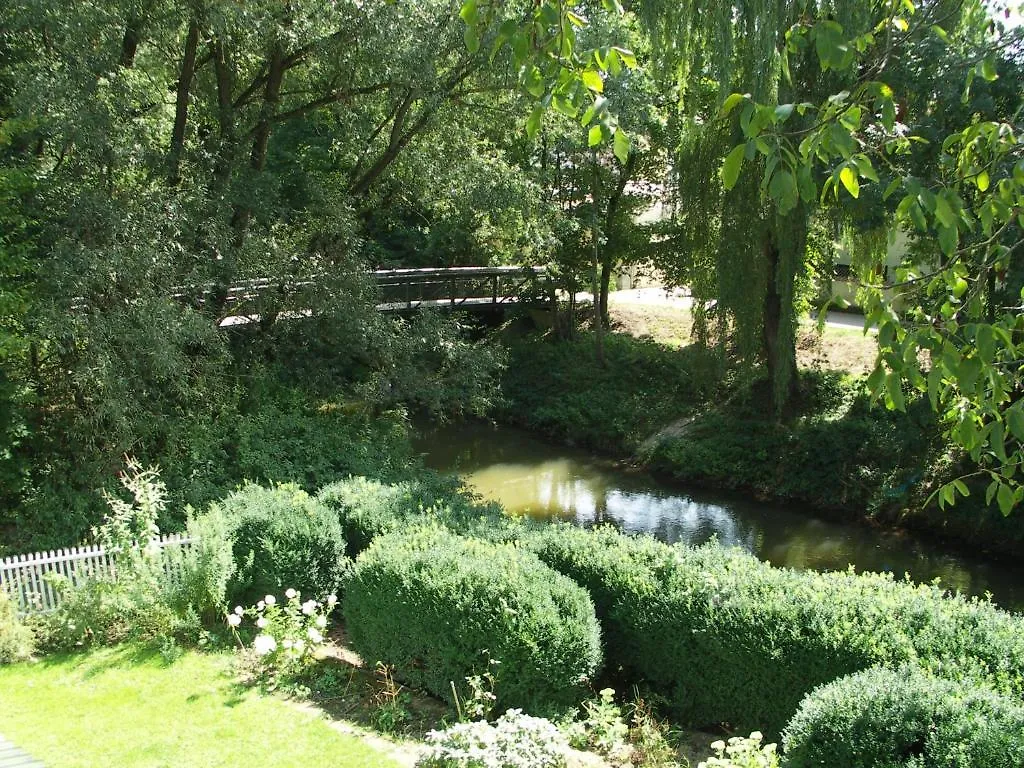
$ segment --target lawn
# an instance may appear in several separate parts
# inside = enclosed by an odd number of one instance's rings
[[[392,759],[352,735],[334,730],[324,719],[272,696],[265,696],[236,684],[230,675],[231,655],[188,652],[169,665],[160,654],[128,646],[85,653],[50,657],[35,663],[0,668],[0,733],[48,765],[70,768],[100,766],[243,766],[247,768],[330,765],[357,768],[361,766],[398,766]]]

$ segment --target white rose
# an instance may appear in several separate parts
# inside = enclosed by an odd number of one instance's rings
[[[241,616],[233,613],[227,616],[227,623],[232,627],[238,627],[241,623]]]
[[[264,601],[266,605],[271,606],[276,603],[276,598],[272,595],[265,595]]]
[[[268,635],[258,635],[253,642],[253,647],[256,653],[261,656],[269,654],[276,650],[277,644],[274,638]]]
[[[286,598],[291,599],[295,598],[298,594],[295,589],[290,588],[285,591]]]
[[[261,617],[256,621],[256,626],[261,629],[266,628],[268,624],[267,618]]]

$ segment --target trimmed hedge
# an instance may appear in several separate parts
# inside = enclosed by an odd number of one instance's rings
[[[486,671],[488,658],[498,660],[496,693],[498,710],[517,706],[534,712],[574,701],[580,692],[580,686],[597,672],[601,661],[599,629],[590,598],[579,586],[543,565],[535,556],[511,546],[461,537],[433,524],[381,536],[358,558],[344,601],[344,617],[354,647],[364,660],[392,665],[398,678],[452,702],[452,682],[463,699],[467,693],[465,677]]]
[[[216,505],[215,512],[227,516],[236,571],[228,586],[228,595],[231,602],[250,603],[269,593],[279,594],[283,589],[294,588],[311,597],[322,598],[338,591],[351,562],[345,557],[345,542],[336,514],[294,484],[285,484],[270,488],[250,484],[231,494]]]
[[[316,498],[337,514],[347,545],[347,553],[353,558],[368,547],[375,537],[397,528],[402,524],[432,518],[454,531],[465,532],[492,527],[481,523],[497,523],[502,514],[500,506],[474,498],[457,480],[448,477],[429,475],[413,481],[403,481],[390,484],[358,476],[333,483],[320,490]]]
[[[822,686],[807,696],[784,732],[784,765],[788,768],[808,768],[827,765],[837,768],[923,768],[930,765],[946,768],[1020,768],[1024,763],[1024,706],[984,688],[966,686],[929,676],[914,667],[897,670],[873,668]]]
[[[712,545],[694,549],[624,536],[610,529],[586,531],[566,526],[555,526],[527,537],[528,546],[547,564],[591,591],[606,640],[606,663],[621,666],[635,679],[643,679],[667,697],[677,717],[695,726],[726,722],[740,730],[761,729],[777,735],[809,691],[836,678],[880,664],[895,666],[908,662],[935,669],[948,677],[973,676],[985,679],[1003,693],[1024,696],[1024,621],[981,601],[943,597],[938,587],[896,582],[888,575],[802,572],[772,567],[745,553]]]

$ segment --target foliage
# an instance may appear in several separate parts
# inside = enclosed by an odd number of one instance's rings
[[[396,768],[399,764],[357,734],[340,732],[320,715],[254,689],[238,686],[231,654],[187,650],[169,664],[156,652],[136,644],[53,657],[42,663],[0,667],[0,705],[4,712],[4,736],[47,765],[87,768],[103,765],[143,768],[157,760],[168,768],[241,764],[257,768],[329,764],[354,768]],[[88,713],[82,718],[68,713]]]
[[[643,440],[696,407],[710,388],[711,377],[708,362],[697,349],[689,348],[682,352],[624,335],[612,334],[604,338],[606,367],[579,364],[581,360],[593,360],[594,351],[592,339],[560,344],[545,343],[529,340],[512,347],[510,365],[502,382],[507,403],[501,412],[504,419],[565,441],[604,451],[620,453],[633,452]]]
[[[0,589],[0,665],[17,662],[30,658],[34,650],[35,640],[32,630],[19,619],[16,608],[5,590]]]
[[[249,484],[219,502],[215,514],[225,514],[231,526],[231,537],[236,570],[228,589],[230,602],[251,602],[260,596],[290,588],[323,598],[338,591],[349,562],[345,556],[345,542],[336,516],[326,507],[296,485],[284,484],[270,488]]]
[[[255,605],[245,608],[237,606],[227,616],[226,620],[240,647],[244,648],[239,631],[254,635],[248,650],[257,676],[272,687],[294,679],[310,667],[315,660],[316,651],[326,643],[325,634],[329,617],[338,601],[335,594],[328,595],[323,603],[313,599],[303,601],[299,591],[288,587],[283,594],[284,601],[279,603],[274,595],[268,594]],[[252,622],[254,629],[244,626],[246,617]]]
[[[412,479],[389,483],[358,476],[336,482],[322,488],[317,495],[318,500],[337,513],[347,545],[348,555],[353,558],[368,547],[373,539],[381,534],[418,519],[432,518],[453,529],[462,530],[478,519],[493,517],[501,513],[493,503],[484,502],[472,494],[456,479],[425,472],[419,473]]]
[[[1000,696],[986,689],[935,678],[914,668],[893,670],[873,668],[825,685],[809,694],[787,727],[784,736],[785,765],[794,768],[826,764],[846,768],[865,768],[882,765],[903,768],[943,765],[952,768],[1010,768],[1024,762],[1024,710],[1019,699]]]
[[[687,723],[698,725],[727,722],[736,727],[760,727],[776,734],[796,710],[801,698],[816,686],[877,664],[897,665],[911,661],[949,678],[979,678],[1011,696],[1024,692],[1024,651],[1020,618],[1000,611],[987,602],[947,596],[937,587],[895,581],[891,575],[800,572],[774,568],[742,552],[711,545],[693,549],[626,537],[607,528],[592,532],[561,526],[531,534],[528,547],[553,569],[571,577],[591,594],[600,620],[608,664],[621,665],[632,679],[645,681],[668,698],[673,711]]]
[[[211,595],[190,593],[184,585],[208,580],[208,573],[189,570],[190,564],[205,568],[209,563],[197,559],[189,564],[179,552],[167,556],[159,543],[158,517],[165,505],[165,488],[155,467],[145,470],[135,461],[127,459],[127,470],[119,477],[123,486],[134,497],[130,503],[107,493],[106,499],[110,512],[93,535],[115,559],[116,571],[91,574],[81,583],[73,584],[63,577],[53,576],[53,586],[62,594],[57,610],[42,620],[41,642],[51,649],[65,649],[92,644],[115,644],[131,638],[151,641],[160,639],[166,642],[182,637],[196,641],[201,630],[199,611],[209,611]],[[192,606],[191,597],[197,597],[199,604]]]
[[[776,744],[771,743],[762,746],[763,735],[755,730],[749,738],[739,737],[731,737],[727,742],[720,740],[712,743],[711,747],[715,751],[715,755],[700,763],[697,768],[778,768],[779,760],[776,750]]]
[[[1008,514],[1024,495],[1016,477],[1020,465],[1024,423],[1017,405],[1020,371],[1016,337],[1021,318],[1016,291],[1006,291],[1006,277],[1015,263],[1024,225],[1018,215],[1024,195],[1024,164],[1019,133],[1020,93],[1019,29],[1011,34],[988,18],[983,5],[969,2],[947,10],[942,3],[885,2],[871,9],[874,15],[867,30],[852,29],[832,19],[803,19],[787,33],[784,56],[809,58],[824,72],[834,71],[851,81],[848,87],[819,100],[777,106],[737,92],[725,101],[725,112],[743,105],[741,119],[745,142],[733,149],[722,170],[726,187],[735,181],[743,154],[764,154],[762,185],[783,214],[802,200],[861,196],[861,185],[887,183],[883,197],[896,203],[888,216],[894,227],[912,233],[927,246],[911,250],[890,285],[872,276],[878,264],[869,260],[862,274],[867,321],[879,324],[880,356],[868,383],[874,395],[896,410],[905,409],[905,385],[926,394],[941,415],[949,438],[967,451],[988,483],[986,499]],[[954,110],[952,122],[925,121],[939,150],[917,148],[930,142],[905,124],[904,105],[908,101],[928,112],[941,112],[943,89],[929,89],[914,81],[900,83],[908,93],[897,92],[892,85],[893,50],[925,45],[921,37],[938,46],[943,64],[941,79],[965,83],[962,102],[969,102],[975,81],[995,81],[1003,72],[1017,81],[1016,93],[1007,101],[991,100],[985,109]],[[970,490],[961,478],[940,488],[940,504],[951,504]],[[813,127],[799,134],[784,124],[794,110],[809,117]],[[890,287],[910,306],[904,323],[884,289]],[[916,90],[934,98],[919,106],[911,97]]]
[[[430,524],[378,537],[359,557],[345,594],[344,614],[353,645],[364,660],[392,665],[398,678],[448,700],[467,698],[466,678],[485,669],[490,659],[499,660],[495,688],[498,704],[541,708],[569,702],[598,670],[600,657],[597,621],[587,594],[566,578],[551,571],[531,555],[514,547],[463,538]]]
[[[162,554],[165,568],[170,582],[170,601],[177,611],[194,610],[205,627],[212,627],[222,614],[227,603],[227,589],[236,569],[232,548],[231,523],[219,508],[215,507],[201,515],[190,514],[184,536],[191,542],[187,547],[166,547]]]
[[[483,721],[457,724],[443,731],[432,731],[427,734],[427,751],[417,763],[417,768],[565,768],[567,744],[555,726],[547,720],[523,714],[520,710],[510,709],[493,724]]]
[[[598,694],[598,698],[584,701],[582,705],[581,718],[569,723],[564,730],[571,746],[578,749],[593,751],[615,762],[621,762],[629,757],[630,750],[626,742],[629,731],[629,727],[623,718],[621,709],[614,701],[614,689],[604,688]]]
[[[766,422],[757,406],[756,392],[747,399],[736,398],[728,407],[695,416],[682,435],[663,440],[647,458],[653,470],[685,483],[750,490],[760,497],[806,502],[822,509],[854,510],[858,514],[905,504],[934,456],[937,432],[924,401],[909,404],[907,414],[890,414],[871,408],[869,395],[861,380],[828,375],[806,374],[801,382],[802,397],[798,416],[780,423]]]
[[[396,683],[392,668],[382,663],[378,662],[376,666],[377,687],[373,695],[374,711],[373,717],[376,728],[385,733],[396,733],[411,717],[408,707],[411,696],[402,686]]]

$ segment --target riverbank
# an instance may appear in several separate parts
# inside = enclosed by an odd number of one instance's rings
[[[681,312],[673,324],[657,324],[677,341],[664,343],[652,338],[638,338],[624,329],[605,338],[606,367],[597,366],[593,339],[588,333],[566,343],[531,337],[510,342],[510,362],[503,380],[505,403],[496,414],[497,421],[520,426],[563,444],[578,446],[640,465],[659,478],[689,486],[740,491],[762,500],[811,506],[834,518],[911,531],[943,540],[954,547],[1018,558],[1024,550],[1024,526],[1017,515],[1005,519],[996,509],[985,506],[983,488],[944,511],[928,501],[933,489],[956,473],[926,400],[911,400],[906,413],[894,413],[870,404],[862,377],[809,364],[803,358],[798,401],[782,421],[770,417],[759,385],[720,368],[721,360],[683,341],[688,330]],[[840,356],[865,358],[864,340],[849,339],[850,331],[839,331],[847,347]],[[835,359],[836,352],[827,341],[817,359]],[[670,424],[673,429],[652,440]]]

